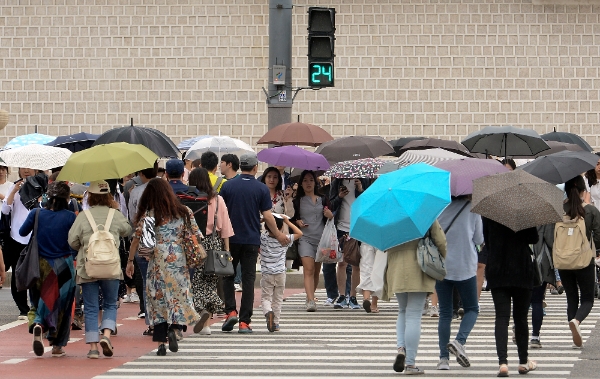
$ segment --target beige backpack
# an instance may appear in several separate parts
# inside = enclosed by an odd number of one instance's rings
[[[108,213],[107,219],[104,225],[100,224],[103,230],[99,230],[90,211],[86,209],[84,212],[92,228],[93,232],[89,239],[85,263],[85,267],[88,277],[96,279],[110,279],[119,278],[121,274],[121,268],[119,252],[117,245],[113,236],[110,232],[110,227],[115,210],[111,208]]]
[[[552,248],[553,257],[553,261],[555,268],[565,270],[575,270],[587,267],[590,263],[595,254],[590,243],[587,238],[585,221],[583,217],[579,217],[576,219],[570,219],[569,216],[563,216],[563,221],[555,224],[553,250]]]

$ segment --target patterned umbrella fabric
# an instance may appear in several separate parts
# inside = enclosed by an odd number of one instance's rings
[[[314,151],[323,155],[331,163],[335,163],[343,161],[360,159],[365,158],[374,158],[395,152],[392,147],[384,138],[377,136],[351,136],[339,138],[335,140],[323,143]]]
[[[32,133],[30,134],[18,136],[10,140],[3,148],[3,150],[6,150],[25,146],[35,144],[39,145],[43,145],[54,140],[56,137],[38,133]]]
[[[405,152],[411,150],[424,150],[429,149],[440,148],[463,156],[472,157],[472,156],[467,148],[461,144],[455,141],[449,140],[445,140],[434,138],[428,138],[420,140],[414,140],[405,144],[402,148],[398,150],[400,156]]]
[[[33,144],[2,151],[0,153],[0,158],[5,162],[7,166],[40,170],[47,170],[63,166],[71,155],[73,153],[67,149],[43,145],[37,145]]]
[[[199,159],[204,152],[211,151],[215,153],[220,157],[224,154],[236,154],[238,156],[247,152],[253,152],[252,147],[246,143],[240,140],[226,136],[215,136],[213,137],[205,138],[200,140],[190,147],[186,155],[186,159],[191,160]]]
[[[258,140],[257,144],[295,145],[318,146],[325,142],[334,140],[330,134],[320,127],[315,125],[298,122],[282,124],[270,130]]]
[[[265,149],[257,154],[257,158],[261,161],[276,166],[282,166],[296,168],[306,170],[327,170],[330,166],[329,162],[320,154],[314,153],[298,147],[290,145]]]
[[[199,136],[181,141],[177,146],[178,149],[182,151],[186,151],[190,149],[195,143],[203,139],[213,137],[210,135],[202,135],[204,136]]]
[[[451,192],[452,196],[471,195],[473,191],[473,180],[482,177],[507,172],[510,170],[495,159],[487,159],[466,158],[462,159],[441,161],[434,164],[435,167],[451,172]]]
[[[334,164],[329,170],[324,173],[325,176],[342,179],[363,178],[377,178],[377,171],[386,163],[383,160],[374,158],[365,158],[363,159],[345,161]]]
[[[549,141],[553,141],[569,143],[578,145],[585,151],[592,152],[593,148],[581,137],[577,134],[565,132],[558,132],[555,130],[552,132],[548,133],[541,136],[542,139]]]
[[[406,151],[397,159],[390,162],[386,162],[377,173],[377,175],[385,174],[416,163],[425,163],[431,165],[441,161],[466,158],[464,155],[457,154],[450,151],[439,148],[434,149],[420,150],[410,150]]]
[[[484,177],[474,180],[473,187],[472,212],[493,220],[507,227],[516,232],[528,228],[562,221],[563,208],[562,210],[564,192],[553,185],[522,170],[516,170],[505,173]]]
[[[470,134],[461,143],[467,147],[470,152],[487,154],[502,157],[522,155],[525,156],[534,156],[539,153],[550,148],[535,130],[519,128],[512,126],[488,126],[481,130]]]
[[[537,158],[533,161],[519,167],[518,170],[523,170],[533,175],[550,183],[555,184],[564,183],[569,180],[584,172],[595,168],[600,158],[598,155],[585,151],[562,151],[554,154],[544,156]]]
[[[82,132],[81,133],[71,134],[73,135],[60,136],[45,145],[66,148],[72,152],[76,152],[90,148],[99,136],[98,134],[93,134]]]

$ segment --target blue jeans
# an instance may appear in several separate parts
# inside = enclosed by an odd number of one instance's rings
[[[139,268],[143,283],[142,290],[142,295],[145,307],[143,311],[147,314],[144,319],[146,325],[150,325],[150,318],[147,311],[146,290],[147,274],[149,261],[144,258],[140,257],[136,254],[135,256],[136,262]]]
[[[415,365],[415,361],[420,340],[422,311],[424,306],[427,295],[426,292],[413,292],[409,293],[396,293],[399,308],[396,328],[397,334],[397,348],[404,347],[406,350],[406,358],[405,363],[410,366]]]
[[[438,333],[440,353],[440,358],[449,358],[449,353],[446,347],[450,339],[453,308],[453,290],[456,288],[463,303],[464,315],[461,321],[458,332],[455,338],[460,344],[464,345],[477,320],[479,311],[479,306],[477,292],[477,277],[475,276],[463,281],[453,281],[449,280],[437,281],[435,286],[438,299],[439,312]]]
[[[236,273],[234,279],[234,284],[241,284],[242,282],[242,276],[241,265],[238,265],[235,271]]]
[[[103,296],[103,302],[102,306],[103,312],[100,330],[107,328],[115,332],[116,325],[118,294],[120,281],[117,279],[99,280],[94,282],[84,283],[81,284],[84,306],[86,343],[99,342],[98,316],[99,312],[99,289],[101,288]]]

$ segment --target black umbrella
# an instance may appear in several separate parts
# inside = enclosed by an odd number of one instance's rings
[[[550,148],[539,153],[534,157],[539,157],[556,153],[562,151],[583,151],[585,150],[576,144],[567,143],[552,141],[545,141]],[[513,156],[510,158],[519,159],[531,159],[531,156]]]
[[[576,134],[572,133],[564,132],[557,132],[555,128],[554,131],[540,136],[545,140],[561,142],[576,144],[583,148],[585,151],[592,152],[593,148],[581,137]]]
[[[472,156],[466,147],[455,141],[451,140],[445,140],[434,138],[426,138],[424,139],[411,141],[405,144],[399,151],[400,155],[408,150],[422,150],[439,148],[458,154],[468,157],[472,157]]]
[[[318,147],[315,152],[323,155],[328,160],[330,164],[348,160],[354,160],[364,158],[374,158],[391,153],[394,151],[388,141],[378,136],[349,136],[330,141],[325,142]]]
[[[405,145],[410,142],[418,140],[423,140],[427,138],[425,137],[403,137],[401,138],[389,141],[390,145],[394,148],[394,153],[387,154],[387,156],[395,156],[399,157],[402,153],[400,151],[403,147]]]
[[[132,144],[141,144],[151,150],[160,157],[177,157],[179,153],[177,146],[171,141],[171,139],[161,132],[155,129],[144,127],[133,126],[133,118],[130,126],[121,127],[112,129],[100,135],[93,145],[107,144],[115,142],[126,142]]]
[[[461,143],[467,147],[470,152],[481,153],[503,157],[520,155],[527,156],[533,156],[541,152],[550,148],[542,139],[535,130],[518,128],[511,126],[505,126],[501,127],[495,126],[488,126],[481,130],[470,134]]]
[[[46,144],[46,145],[50,146],[66,148],[72,152],[76,152],[87,149],[91,147],[95,141],[100,135],[82,132],[75,134],[57,137],[56,139]]]
[[[584,172],[595,168],[600,158],[598,155],[584,151],[563,151],[536,158],[535,160],[519,167],[518,168],[550,183],[555,184],[564,183],[569,180]]]

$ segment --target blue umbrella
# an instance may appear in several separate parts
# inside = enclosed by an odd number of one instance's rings
[[[76,152],[84,150],[90,148],[99,136],[98,134],[93,134],[82,132],[81,133],[71,134],[73,135],[60,136],[49,142],[45,144],[50,146],[66,148],[72,152]]]
[[[190,149],[195,143],[202,139],[212,137],[211,135],[202,135],[204,136],[199,136],[181,141],[177,146],[178,149],[182,151],[186,151]]]
[[[403,243],[423,237],[432,224],[451,201],[450,188],[450,173],[423,163],[418,163],[402,169],[382,175],[357,198],[351,208],[350,236],[373,246],[381,250],[385,250]]]
[[[47,135],[36,133],[32,133],[30,134],[18,136],[12,139],[4,146],[4,150],[25,146],[33,144],[38,144],[42,145],[52,141],[55,137]]]

